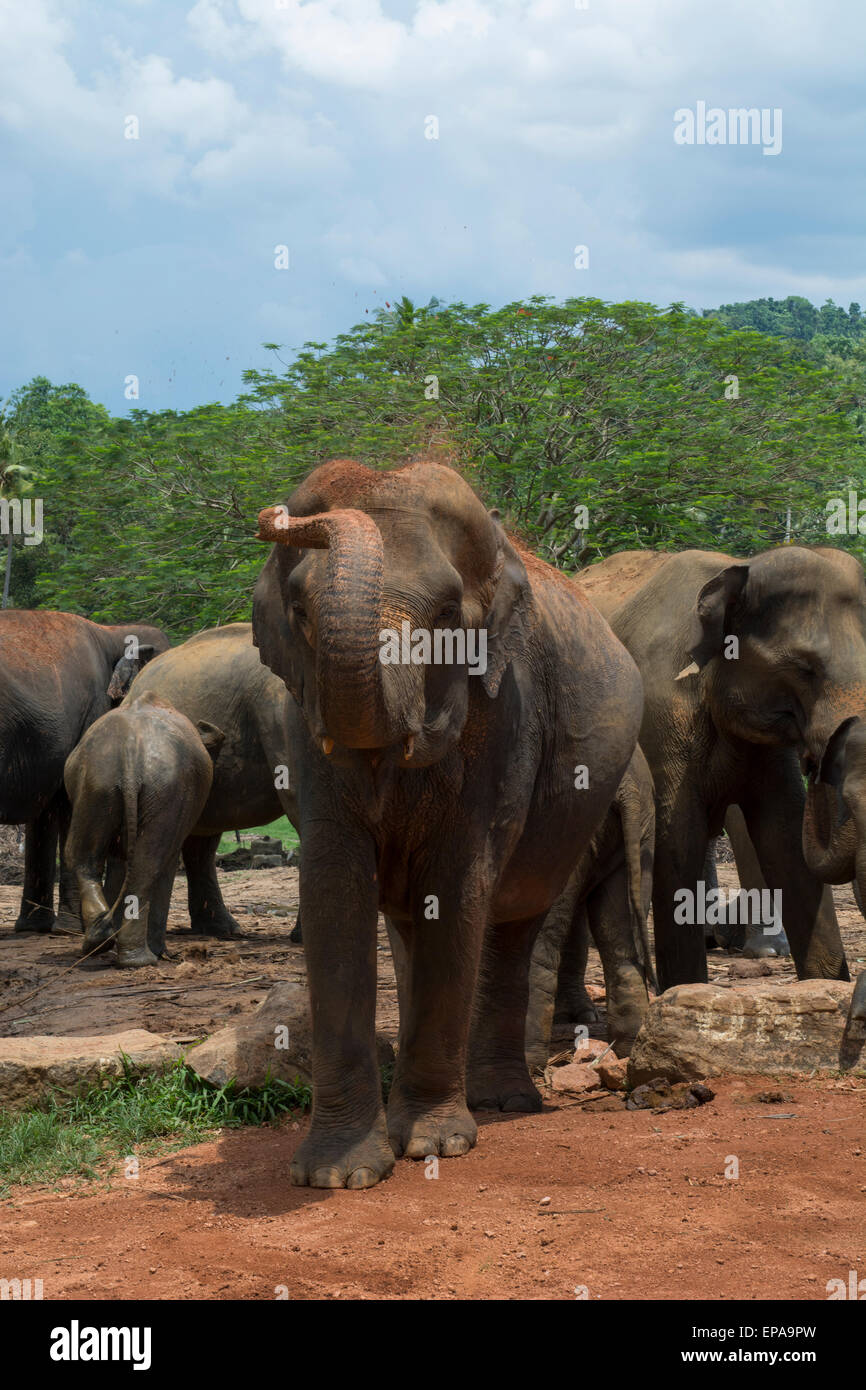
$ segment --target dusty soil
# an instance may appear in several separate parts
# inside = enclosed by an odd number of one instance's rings
[[[438,1177],[426,1177],[424,1164],[400,1161],[389,1181],[368,1192],[324,1192],[290,1188],[287,1165],[309,1122],[288,1120],[277,1128],[226,1132],[214,1141],[158,1159],[142,1159],[139,1178],[18,1190],[0,1208],[0,1276],[43,1278],[45,1298],[273,1299],[282,1285],[290,1298],[573,1299],[578,1286],[602,1299],[826,1298],[826,1282],[866,1268],[866,1083],[852,1079],[783,1079],[777,1084],[792,1099],[776,1105],[756,1099],[772,1084],[764,1077],[715,1080],[716,1100],[696,1111],[589,1113],[559,1096],[539,1116],[481,1115],[478,1147],[467,1157],[440,1161]],[[139,1025],[183,1039],[201,1036],[259,1001],[273,982],[305,980],[303,948],[287,941],[297,906],[297,872],[284,869],[229,873],[221,878],[226,901],[245,929],[240,942],[203,942],[185,932],[184,881],[176,883],[170,920],[169,959],[152,968],[124,974],[97,960],[78,965],[75,939],[12,935],[20,889],[0,886],[0,1034],[112,1032]],[[847,888],[835,891],[851,972],[866,965],[866,926]],[[396,1037],[396,992],[386,938],[380,928],[379,1027]],[[730,956],[712,952],[709,978],[732,985]],[[602,985],[600,962],[592,951],[588,979]],[[774,977],[794,978],[790,962],[777,962]],[[720,865],[720,884],[734,886],[734,869]],[[739,1161],[739,1178],[724,1177],[733,1155]]]

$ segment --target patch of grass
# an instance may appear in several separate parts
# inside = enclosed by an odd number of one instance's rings
[[[286,850],[297,849],[300,843],[297,834],[287,818],[284,816],[279,819],[266,825],[242,831],[242,835],[248,844],[248,837],[268,836],[274,838],[280,838]],[[238,847],[234,830],[223,833],[218,848],[218,853],[229,853]]]
[[[50,1097],[37,1109],[23,1112],[0,1111],[0,1195],[7,1195],[12,1184],[45,1182],[72,1176],[94,1179],[124,1156],[145,1154],[163,1148],[180,1148],[203,1141],[219,1129],[272,1123],[284,1114],[310,1108],[310,1087],[269,1078],[261,1088],[239,1090],[233,1082],[218,1090],[206,1084],[180,1060],[158,1072],[138,1074],[125,1058],[123,1074],[86,1089],[80,1096]]]

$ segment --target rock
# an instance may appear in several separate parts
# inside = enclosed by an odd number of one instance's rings
[[[764,976],[772,976],[774,970],[767,960],[763,959],[753,960],[747,959],[733,961],[729,967],[729,977],[734,978],[758,978]]]
[[[283,850],[282,840],[275,837],[258,837],[252,839],[250,843],[250,854],[254,857],[260,855],[270,856],[275,855],[279,856],[282,864]]]
[[[228,871],[250,868],[252,859],[251,851],[242,845],[230,852],[216,856],[216,863],[218,868]]]
[[[569,1094],[581,1094],[594,1090],[600,1089],[602,1084],[597,1070],[592,1066],[573,1062],[553,1071],[551,1079],[551,1087],[554,1092]]]
[[[30,1107],[40,1095],[50,1092],[69,1091],[78,1092],[105,1076],[117,1076],[123,1072],[122,1054],[126,1055],[137,1070],[153,1070],[180,1057],[183,1049],[164,1036],[141,1029],[134,1029],[118,1033],[83,1036],[37,1036],[0,1039],[0,1108],[21,1109]]]
[[[602,986],[587,983],[585,986],[586,993],[590,1000],[594,1002],[603,1002],[606,997],[606,988]]]
[[[292,1083],[310,1084],[312,1079],[312,1042],[308,991],[299,985],[282,983],[274,986],[252,1015],[220,1030],[186,1054],[186,1062],[201,1078],[219,1088],[234,1080],[239,1088],[264,1086],[266,1076]],[[379,1066],[394,1063],[394,1053],[390,1042],[377,1036]]]
[[[853,986],[849,983],[814,979],[782,984],[761,983],[747,990],[700,984],[674,986],[652,1002],[632,1048],[627,1074],[629,1086],[636,1087],[660,1075],[677,1082],[727,1074],[793,1074],[817,1070],[828,1072],[840,1069],[840,1049]]]
[[[681,1083],[673,1087],[665,1077],[657,1077],[637,1087],[629,1095],[626,1105],[629,1110],[647,1109],[661,1111],[695,1108],[714,1099],[715,1093],[708,1087],[700,1083]]]
[[[588,1063],[605,1054],[612,1057],[614,1054],[609,1044],[600,1039],[588,1038],[576,1045],[573,1060],[579,1063]]]
[[[610,1090],[615,1091],[625,1090],[627,1073],[628,1058],[619,1058],[611,1054],[598,1064],[597,1071],[602,1084]]]
[[[770,1090],[759,1093],[756,1098],[761,1103],[769,1104],[792,1103],[795,1097],[790,1093],[779,1090]]]
[[[280,868],[284,866],[284,862],[281,854],[257,854],[252,856],[251,869],[263,869]]]

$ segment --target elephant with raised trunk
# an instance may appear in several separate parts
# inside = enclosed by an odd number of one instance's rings
[[[54,924],[54,888],[58,833],[62,849],[69,821],[69,806],[63,786],[64,762],[87,730],[119,698],[142,665],[169,646],[167,636],[157,627],[137,624],[103,626],[73,614],[43,610],[7,610],[0,613],[0,823],[26,824],[24,887],[15,931],[49,932]],[[72,883],[61,875],[60,916],[71,931],[78,927],[78,906]]]
[[[289,723],[301,842],[301,903],[313,1023],[313,1112],[310,1130],[292,1162],[292,1182],[321,1187],[369,1187],[390,1172],[396,1156],[460,1155],[475,1144],[477,1132],[470,1108],[539,1109],[523,1051],[530,957],[535,935],[609,808],[635,747],[643,703],[638,669],[597,611],[566,578],[514,543],[457,472],[428,462],[382,472],[340,459],[316,468],[284,505],[261,513],[259,538],[274,544],[256,587],[252,627],[263,660],[294,694]],[[376,924],[380,906],[406,952],[408,987],[401,1014],[399,1055],[385,1118],[375,1050]],[[405,624],[422,659],[383,663],[384,642]],[[470,675],[469,633],[486,656]],[[447,650],[451,660],[423,660],[424,634],[430,649]]]
[[[84,955],[115,938],[119,966],[154,965],[165,948],[165,918],[158,912],[151,917],[151,907],[167,877],[170,884],[181,845],[200,815],[212,785],[213,762],[223,743],[223,732],[205,721],[195,725],[167,703],[148,692],[99,718],[67,759],[64,784],[73,810],[65,848],[67,866],[77,885],[84,928]],[[123,860],[123,877],[116,898],[110,906],[101,881],[110,853]]]
[[[718,834],[729,806],[740,806],[767,888],[781,891],[783,920],[799,977],[849,978],[837,921],[821,881],[811,872],[801,849],[805,796],[800,759],[818,761],[841,717],[861,711],[866,697],[866,583],[861,565],[851,556],[835,549],[786,546],[744,560],[703,550],[653,557],[643,572],[640,558],[615,556],[585,574],[587,593],[603,587],[605,566],[619,574],[627,563],[634,570],[630,592],[607,614],[612,627],[638,663],[644,681],[645,707],[640,739],[656,786],[656,848],[652,902],[659,987],[707,979],[703,923],[676,921],[677,898],[683,889],[693,893],[702,877],[708,838]]]

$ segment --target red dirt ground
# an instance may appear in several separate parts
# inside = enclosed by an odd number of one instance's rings
[[[866,1083],[861,1079],[780,1079],[777,1085],[794,1099],[777,1105],[756,1100],[774,1084],[766,1077],[713,1080],[716,1099],[697,1111],[589,1113],[559,1095],[538,1116],[481,1115],[478,1147],[466,1157],[440,1161],[438,1178],[426,1178],[424,1164],[399,1161],[390,1180],[368,1192],[323,1192],[289,1187],[287,1166],[308,1122],[222,1133],[215,1141],[142,1162],[139,1178],[17,1189],[0,1207],[0,1276],[43,1279],[45,1299],[273,1299],[282,1285],[293,1299],[573,1299],[579,1287],[592,1299],[825,1299],[827,1280],[866,1274]],[[143,1026],[184,1038],[200,1036],[260,1000],[273,981],[304,980],[303,950],[287,942],[297,900],[297,874],[290,869],[223,875],[225,898],[248,934],[238,943],[201,943],[182,934],[184,882],[174,892],[168,960],[155,967],[123,975],[101,962],[77,967],[74,940],[11,934],[20,889],[0,888],[0,1034],[85,1033]],[[866,927],[847,888],[837,891],[837,905],[852,972],[866,964]],[[396,1035],[396,1000],[390,956],[380,936],[379,1027]],[[731,984],[729,956],[710,955],[710,978]],[[592,951],[588,979],[601,983],[600,962]],[[739,1159],[739,1178],[724,1177],[731,1155]],[[773,976],[792,978],[790,963],[778,962]],[[719,882],[731,887],[735,873],[723,864]]]

